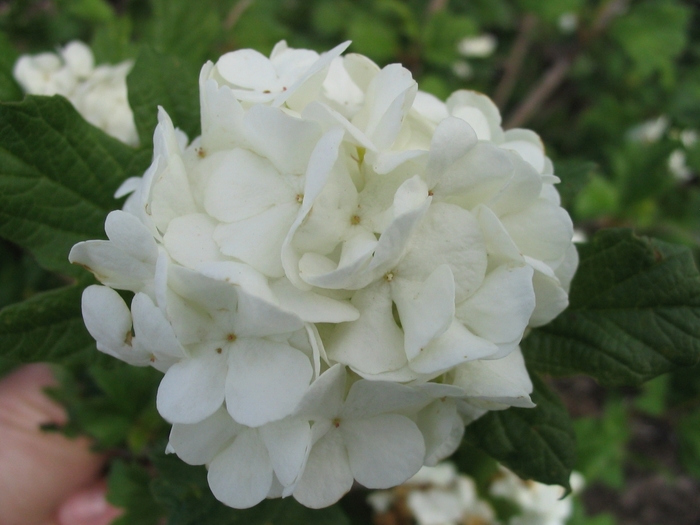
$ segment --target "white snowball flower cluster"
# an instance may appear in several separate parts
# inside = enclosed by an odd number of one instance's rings
[[[407,521],[412,518],[420,525],[457,525],[467,523],[477,525],[496,525],[500,522],[488,501],[480,498],[474,480],[465,474],[458,473],[454,463],[444,462],[434,467],[424,467],[404,484],[390,491],[371,492],[367,499],[376,514],[376,521],[390,523]],[[508,501],[519,510],[506,521],[507,525],[564,525],[572,514],[573,496],[583,488],[584,480],[580,473],[573,472],[570,479],[573,492],[564,498],[565,489],[557,485],[547,485],[522,479],[504,467],[499,466],[498,473],[488,486],[489,495]]]
[[[420,91],[408,71],[396,63],[381,69],[361,54],[341,55],[348,43],[322,54],[291,48],[281,41],[268,58],[251,49],[232,52],[201,68],[200,83],[202,135],[190,143],[161,109],[155,134],[153,163],[143,177],[126,181],[116,196],[130,195],[122,210],[109,214],[105,227],[109,240],[78,243],[69,259],[89,269],[105,286],[87,287],[83,297],[84,319],[100,350],[135,365],[152,365],[165,373],[156,398],[159,411],[173,425],[169,448],[190,464],[207,464],[211,489],[221,501],[235,508],[251,507],[266,497],[292,496],[309,508],[334,504],[356,481],[369,488],[388,488],[406,481],[424,465],[434,465],[457,448],[467,423],[489,410],[531,406],[532,386],[518,345],[527,327],[547,323],[566,307],[568,286],[577,264],[569,216],[560,206],[551,165],[536,134],[526,130],[502,131],[498,110],[485,95],[458,91],[445,104]],[[130,308],[114,289],[134,292]]]
[[[95,66],[92,52],[88,46],[78,41],[74,41],[54,53],[47,52],[32,56],[22,55],[15,64],[13,72],[15,78],[26,93],[36,95],[61,95],[67,98],[87,121],[123,142],[132,145],[138,145],[138,137],[131,108],[128,104],[126,78],[133,64],[132,60],[115,65],[105,65]]]
[[[444,462],[432,467],[424,467],[404,484],[390,491],[374,491],[368,497],[368,502],[375,512],[375,523],[399,523],[408,522],[411,517],[419,525],[496,525],[495,512],[488,502],[479,497],[475,482],[471,477],[458,473],[454,463]]]
[[[573,508],[573,501],[571,493],[563,498],[566,492],[563,487],[556,485],[547,485],[529,480],[523,480],[505,467],[499,466],[499,476],[489,487],[490,493],[494,496],[504,498],[512,502],[520,509],[520,513],[509,520],[508,525],[564,525],[572,514]],[[572,472],[570,480],[573,495],[582,490],[584,485],[583,476],[577,472]]]

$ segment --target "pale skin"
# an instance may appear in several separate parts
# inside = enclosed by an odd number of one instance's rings
[[[107,503],[105,497],[106,487],[101,479],[105,458],[90,451],[90,442],[85,438],[69,439],[57,433],[48,433],[41,430],[41,425],[49,423],[60,425],[66,422],[67,415],[62,407],[46,396],[43,389],[56,383],[50,368],[43,364],[34,364],[21,367],[0,381],[0,525],[108,525],[119,515],[120,511]]]

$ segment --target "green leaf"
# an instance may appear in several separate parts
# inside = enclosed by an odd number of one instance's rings
[[[680,445],[680,457],[681,463],[687,471],[697,478],[700,478],[700,412],[696,411],[682,417],[678,423],[677,429]]]
[[[159,473],[150,486],[156,499],[168,512],[168,525],[225,525],[229,524],[252,525],[349,525],[348,519],[337,506],[317,510],[309,509],[296,502],[293,498],[264,500],[253,508],[244,510],[238,510],[226,507],[215,499],[208,486],[205,467],[199,466],[190,466],[173,456],[157,456],[152,459]]]
[[[569,415],[556,394],[549,389],[536,375],[531,374],[535,389],[531,397],[537,406],[531,409],[513,408],[503,411],[491,411],[467,427],[465,436],[468,442],[480,448],[524,479],[531,479],[548,484],[557,484],[569,488],[569,479],[575,460],[576,446],[574,432]]]
[[[669,384],[671,377],[670,375],[662,375],[646,383],[642,387],[642,393],[634,401],[634,407],[639,410],[656,417],[661,417],[666,409],[666,400],[668,396]]]
[[[127,79],[129,103],[132,109],[141,144],[146,148],[150,148],[154,130],[157,124],[157,114],[159,104],[166,110],[176,126],[183,130],[191,140],[200,135],[198,68],[178,58],[161,54],[148,47],[143,47]]]
[[[692,366],[700,360],[700,278],[691,253],[687,248],[635,236],[630,230],[601,230],[591,242],[579,246],[580,266],[570,288],[570,307],[550,324],[532,331],[522,343],[527,362],[534,369],[556,375],[589,374],[605,385],[636,385],[679,367]]]
[[[577,455],[576,470],[582,473],[588,484],[599,481],[614,488],[621,488],[624,484],[624,473],[623,468],[626,455],[626,444],[630,436],[625,406],[618,400],[607,403],[603,415],[599,418],[588,417],[579,419],[574,422],[577,441]]]
[[[134,464],[127,464],[122,461],[118,460],[111,463],[108,479],[108,490],[107,497],[108,501],[117,507],[125,509],[125,513],[111,523],[114,525],[154,525],[159,524],[163,516],[163,510],[154,499],[149,488],[151,476],[144,467]]]
[[[392,25],[376,16],[371,15],[363,12],[357,12],[350,22],[347,31],[347,38],[353,41],[352,48],[353,52],[365,55],[377,62],[381,64],[385,63],[393,59],[399,51],[399,45],[398,34]]]
[[[555,173],[561,179],[561,183],[557,185],[557,189],[561,197],[562,206],[567,209],[571,209],[576,197],[591,180],[598,167],[595,162],[573,159],[558,161],[555,164]]]
[[[176,56],[185,61],[191,62],[200,66],[209,58],[215,43],[221,38],[223,30],[222,17],[218,10],[219,3],[212,0],[200,0],[195,7],[190,0],[151,0],[153,12],[151,38],[150,42],[160,52]]]
[[[82,275],[82,270],[69,264],[67,259],[70,248],[79,241],[104,237],[104,221],[108,212],[119,207],[119,202],[113,198],[114,192],[126,177],[142,174],[148,164],[148,157],[136,154],[136,150],[111,137],[84,121],[69,102],[61,97],[40,97],[28,96],[23,102],[0,104],[0,235],[30,251],[44,268],[61,273],[77,276]]]
[[[85,20],[89,22],[104,22],[110,20],[114,15],[114,11],[110,4],[105,0],[63,0],[59,2],[66,11],[77,18]]]
[[[15,80],[12,71],[19,54],[10,42],[4,32],[0,32],[0,101],[11,101],[21,99],[23,95],[22,90]]]
[[[83,286],[76,285],[35,295],[28,300],[7,307],[0,311],[0,356],[4,359],[22,363],[46,361],[68,365],[80,363],[108,362],[109,358],[96,350],[95,343],[83,324],[80,299]]]
[[[91,47],[97,64],[101,64],[105,63],[116,64],[130,58],[134,58],[136,54],[137,49],[131,42],[132,25],[131,19],[127,17],[115,17],[106,23],[99,26],[96,30],[91,43]]]
[[[684,49],[687,39],[687,28],[690,21],[690,10],[678,2],[666,0],[654,0],[639,3],[626,15],[618,18],[611,28],[610,32],[633,61],[639,74],[643,77],[647,76],[656,71],[660,72],[667,83],[673,79],[675,69],[673,61]]]

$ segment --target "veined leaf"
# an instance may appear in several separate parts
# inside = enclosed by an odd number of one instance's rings
[[[636,385],[681,366],[692,366],[700,361],[700,277],[689,248],[637,237],[627,230],[608,230],[599,232],[592,241],[579,247],[581,262],[571,287],[569,308],[550,324],[532,331],[522,343],[528,365],[537,370],[557,375],[587,374],[608,385]]]
[[[556,484],[569,488],[569,477],[575,462],[576,450],[575,436],[570,417],[556,394],[549,389],[537,376],[531,373],[535,388],[531,397],[537,406],[531,409],[521,408],[512,408],[502,411],[491,411],[467,427],[465,436],[467,441],[480,448],[524,479],[529,479],[548,484]]]

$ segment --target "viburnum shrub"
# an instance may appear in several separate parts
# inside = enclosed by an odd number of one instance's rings
[[[249,49],[232,52],[204,65],[199,76],[202,136],[189,140],[161,108],[154,137],[153,161],[143,177],[126,179],[115,196],[129,195],[123,209],[110,213],[104,226],[109,240],[84,241],[73,246],[69,260],[90,270],[104,286],[90,285],[82,295],[84,323],[102,351],[134,365],[151,365],[165,373],[157,394],[157,410],[173,425],[168,448],[190,464],[208,464],[208,481],[215,496],[230,507],[249,508],[267,497],[292,496],[304,505],[317,508],[335,503],[356,481],[369,488],[388,488],[404,482],[424,465],[434,465],[457,449],[467,425],[490,410],[532,406],[532,386],[519,345],[527,329],[551,322],[568,304],[567,292],[578,262],[570,216],[560,205],[552,165],[537,134],[525,129],[503,131],[498,109],[484,94],[458,90],[444,103],[419,89],[410,72],[397,63],[381,68],[360,54],[341,55],[348,42],[322,54],[278,43],[269,58]],[[135,293],[129,306],[115,289]]]

